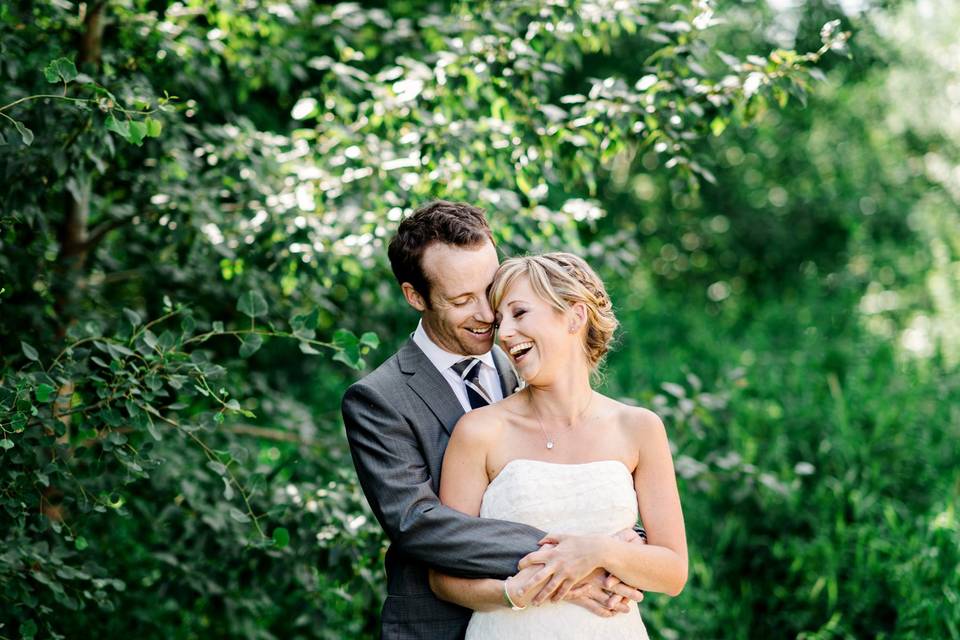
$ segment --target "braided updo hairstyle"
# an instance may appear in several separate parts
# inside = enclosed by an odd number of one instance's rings
[[[539,255],[510,258],[501,264],[490,287],[488,297],[492,308],[497,309],[506,292],[518,278],[526,276],[536,294],[561,312],[567,311],[576,303],[583,303],[587,311],[586,331],[583,345],[591,370],[596,371],[610,347],[614,333],[619,324],[602,281],[583,259],[573,254],[562,252],[553,252]]]

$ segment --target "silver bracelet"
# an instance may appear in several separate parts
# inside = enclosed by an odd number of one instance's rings
[[[503,595],[505,604],[515,611],[520,611],[526,609],[527,607],[526,605],[522,607],[517,606],[513,601],[508,591],[506,578],[503,582],[504,590]]]

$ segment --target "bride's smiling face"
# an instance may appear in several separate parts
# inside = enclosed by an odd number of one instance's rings
[[[499,344],[510,357],[520,375],[529,383],[548,383],[554,379],[557,373],[569,371],[573,363],[580,363],[587,367],[583,354],[581,331],[574,311],[561,311],[535,292],[526,276],[521,276],[507,289],[496,311]]]

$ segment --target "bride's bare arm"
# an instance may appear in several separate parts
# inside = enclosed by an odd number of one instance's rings
[[[531,565],[505,580],[487,579],[471,579],[456,577],[430,570],[429,579],[431,588],[438,598],[478,611],[491,611],[512,605],[522,608],[531,605],[534,597],[542,590],[550,576],[540,573],[541,565]],[[618,586],[619,590],[630,590],[630,596],[625,596],[605,590],[604,583],[607,576],[606,571],[598,570],[581,584],[569,599],[576,604],[601,617],[609,617],[618,613],[626,613],[630,610],[626,600],[641,601],[642,595],[623,585]],[[504,596],[505,588],[510,596],[509,602]]]
[[[676,597],[684,589],[688,575],[688,559],[685,529],[673,462],[665,427],[660,419],[655,413],[642,409],[634,409],[642,426],[643,445],[640,449],[640,460],[634,476],[639,508],[646,528],[647,544],[639,546],[626,544],[616,540],[610,540],[602,548],[603,567],[622,580],[641,589],[660,592]]]
[[[686,538],[672,459],[664,425],[656,414],[642,409],[631,409],[630,419],[636,420],[637,435],[643,446],[639,447],[639,462],[634,477],[639,509],[647,532],[647,545],[636,545],[605,536],[570,536],[550,533],[543,540],[557,546],[534,552],[521,560],[520,568],[543,563],[542,573],[552,573],[552,578],[532,602],[537,605],[548,597],[556,600],[564,597],[583,577],[600,566],[624,582],[644,591],[660,592],[675,596],[681,592],[686,582],[688,570]]]
[[[456,425],[444,455],[439,494],[442,503],[467,515],[478,516],[483,495],[489,484],[486,461],[491,439],[496,430],[489,409],[467,412]],[[504,593],[504,581],[495,579],[472,579],[455,577],[430,570],[430,585],[437,597],[474,610],[486,611],[505,606]]]
[[[534,565],[505,580],[489,579],[472,579],[456,577],[430,570],[429,579],[431,588],[438,598],[478,611],[490,611],[510,606],[504,595],[506,589],[510,595],[510,602],[521,608],[527,606],[544,585],[550,576],[541,576],[536,584],[530,580],[539,573],[540,566]]]

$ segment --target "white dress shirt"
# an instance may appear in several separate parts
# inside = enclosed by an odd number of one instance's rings
[[[472,356],[450,353],[437,345],[429,338],[420,321],[412,339],[447,381],[459,401],[468,413],[471,409],[465,385],[460,376],[452,369],[453,365],[467,357],[475,357],[481,361],[479,377],[480,383],[495,402],[503,398],[500,379],[494,363],[492,352],[488,352],[482,355]]]

